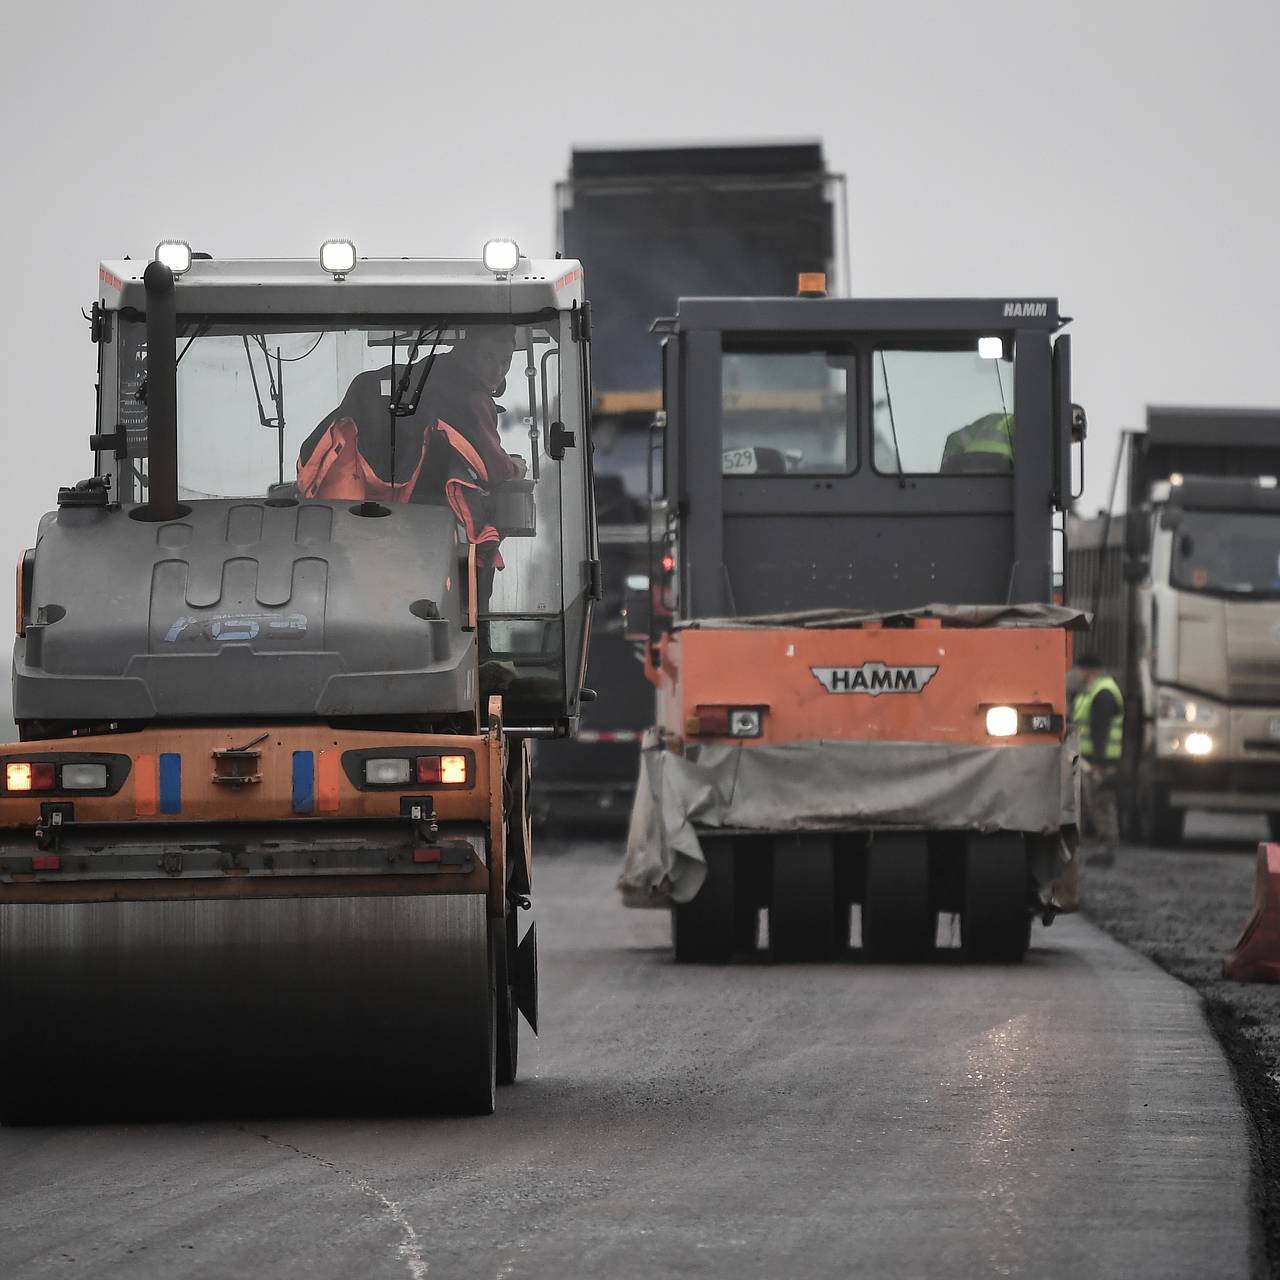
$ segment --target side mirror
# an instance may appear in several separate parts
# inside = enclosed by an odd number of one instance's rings
[[[1147,578],[1150,567],[1150,560],[1145,556],[1126,556],[1123,562],[1123,577],[1126,583],[1133,584],[1139,584]]]
[[[1073,443],[1081,443],[1085,440],[1087,433],[1087,417],[1084,409],[1080,404],[1072,403],[1071,408],[1071,436]]]
[[[1127,512],[1125,518],[1125,551],[1130,558],[1144,559],[1150,556],[1151,528],[1149,510],[1138,509]]]

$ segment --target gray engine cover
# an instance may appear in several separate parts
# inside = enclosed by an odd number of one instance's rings
[[[454,515],[445,507],[398,505],[381,517],[358,516],[355,502],[195,501],[182,519],[157,525],[130,517],[134,508],[64,508],[41,519],[26,633],[14,650],[14,718],[78,721],[199,718],[331,717],[464,711],[474,704],[475,636],[462,630],[459,553]]]

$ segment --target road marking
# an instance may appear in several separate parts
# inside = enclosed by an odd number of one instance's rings
[[[286,1142],[275,1139],[264,1133],[257,1133],[241,1126],[243,1132],[253,1133],[267,1143],[293,1152],[345,1177],[353,1188],[377,1202],[400,1231],[402,1236],[396,1252],[406,1265],[413,1280],[425,1280],[429,1267],[423,1256],[420,1237],[399,1203],[392,1200],[367,1180],[327,1159]]]

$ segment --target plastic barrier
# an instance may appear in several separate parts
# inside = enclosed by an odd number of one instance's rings
[[[1254,907],[1237,944],[1224,958],[1223,971],[1225,976],[1240,981],[1280,982],[1280,844],[1262,843],[1258,848]]]

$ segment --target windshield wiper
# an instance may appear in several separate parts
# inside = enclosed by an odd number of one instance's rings
[[[435,328],[435,335],[420,378],[411,400],[406,403],[405,398],[412,376],[413,365],[422,344],[432,330],[428,327],[419,330],[408,356],[404,371],[396,386],[389,408],[392,418],[416,415],[426,382],[431,372],[448,321]]]

